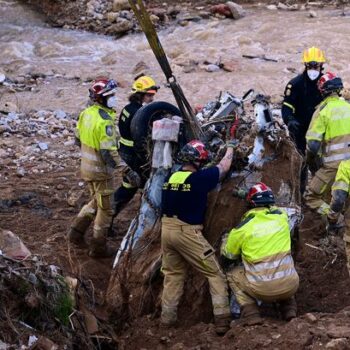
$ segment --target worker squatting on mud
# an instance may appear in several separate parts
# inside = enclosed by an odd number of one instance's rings
[[[246,198],[251,209],[243,216],[242,221],[223,238],[221,253],[223,257],[223,265],[229,266],[226,272],[228,282],[241,309],[241,323],[248,325],[258,324],[262,323],[256,301],[258,300],[269,303],[275,302],[279,303],[281,313],[283,318],[288,321],[296,316],[297,308],[294,296],[299,286],[299,277],[294,267],[294,263],[291,254],[291,238],[287,213],[274,205],[275,201],[272,190],[263,183],[258,183],[249,190]],[[241,259],[243,265],[239,264]]]
[[[119,162],[117,150],[115,124],[116,113],[114,109],[116,106],[116,99],[117,83],[113,80],[102,78],[94,81],[93,85],[89,90],[91,100],[94,104],[87,108],[80,114],[76,131],[76,139],[81,148],[81,176],[87,182],[90,192],[91,199],[89,203],[84,206],[74,220],[68,234],[68,238],[72,243],[81,244],[84,242],[84,236],[92,221],[94,221],[93,232],[93,236],[90,242],[89,256],[98,258],[111,256],[114,252],[106,243],[107,235],[114,212],[113,195],[115,188],[113,173]]]
[[[343,238],[344,239],[346,256],[347,256],[347,266],[350,276],[350,208],[348,199],[350,191],[350,160],[343,160],[339,165],[336,176],[335,181],[332,187],[332,198],[329,212],[327,217],[328,221],[328,229],[327,227],[328,234],[334,234],[338,232],[339,226],[338,222],[341,214],[345,209],[344,217],[345,225],[345,230]]]
[[[162,269],[164,276],[164,285],[162,297],[162,303],[161,324],[169,326],[174,325],[177,320],[177,309],[182,294],[188,265],[191,265],[208,279],[217,334],[224,334],[229,328],[231,318],[226,280],[216,258],[214,249],[203,236],[202,232],[207,202],[207,194],[216,187],[228,172],[232,164],[233,150],[237,145],[236,139],[227,143],[228,148],[225,155],[218,165],[202,169],[209,160],[208,152],[202,142],[193,140],[182,148],[177,158],[182,165],[180,170],[173,173],[165,181],[162,192],[162,224],[161,233]]]
[[[305,136],[307,131],[313,114],[318,104],[322,101],[322,97],[317,85],[323,70],[323,66],[326,61],[325,55],[323,51],[315,47],[311,47],[303,52],[303,56],[302,60],[305,67],[304,72],[300,74],[287,83],[284,93],[284,99],[282,107],[282,117],[289,130],[290,134],[294,141],[299,152],[305,157],[306,143]],[[307,166],[304,166],[301,173],[301,192],[304,193],[307,183],[307,177],[308,171]]]
[[[143,187],[148,177],[142,169],[142,167],[145,163],[145,159],[141,159],[137,154],[134,148],[134,141],[132,137],[130,128],[132,119],[138,110],[145,104],[153,102],[155,94],[156,94],[159,88],[151,77],[143,75],[137,77],[132,86],[132,93],[129,98],[130,103],[123,108],[119,118],[118,125],[120,134],[119,145],[119,154],[122,159],[128,166],[125,170],[122,184],[115,193],[115,215],[117,215],[133,197],[139,187]]]
[[[329,212],[329,204],[325,202],[325,198],[330,191],[339,165],[341,161],[350,158],[350,125],[349,121],[350,111],[350,104],[340,97],[341,90],[343,89],[343,84],[341,78],[332,73],[328,72],[321,77],[318,83],[318,87],[324,99],[317,108],[313,116],[309,129],[306,134],[307,144],[307,154],[306,158],[311,171],[314,175],[308,187],[304,197],[307,206],[322,215],[327,215]]]

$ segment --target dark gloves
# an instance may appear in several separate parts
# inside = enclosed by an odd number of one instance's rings
[[[288,128],[288,129],[292,135],[294,135],[298,133],[300,127],[300,123],[296,120],[294,119],[290,119],[287,124]]]
[[[129,183],[132,187],[140,187],[141,185],[141,179],[138,173],[129,168],[128,167],[124,174],[123,174]]]
[[[321,157],[317,154],[315,154],[307,150],[306,155],[306,162],[309,168],[309,169],[313,176],[323,165],[323,161]]]

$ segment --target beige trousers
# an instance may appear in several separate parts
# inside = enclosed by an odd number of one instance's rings
[[[114,212],[114,183],[113,179],[108,179],[108,180],[88,182],[89,192],[90,190],[91,199],[88,204],[84,205],[78,215],[74,220],[72,226],[80,232],[85,233],[91,222],[94,220],[93,235],[94,238],[99,238],[106,237],[111,223]]]
[[[329,204],[325,202],[326,196],[330,194],[332,184],[334,182],[337,170],[337,167],[321,167],[316,173],[312,179],[309,186],[308,186],[304,195],[305,202],[308,207],[316,211],[322,215],[328,215],[330,208]]]
[[[292,297],[296,292],[298,288],[299,284],[299,279],[297,276],[289,281],[288,286],[285,291],[278,294],[274,294],[275,287],[279,284],[274,282],[268,283],[264,283],[258,288],[250,283],[246,277],[244,267],[239,266],[234,268],[230,271],[226,273],[228,282],[230,287],[234,292],[237,301],[240,306],[243,306],[256,303],[256,300],[260,300],[266,302],[274,302],[288,299]]]
[[[213,307],[213,312],[215,316],[222,315],[229,315],[230,313],[227,286],[227,282],[215,256],[215,251],[202,234],[202,225],[189,225],[182,221],[175,218],[162,218],[162,225],[161,243],[162,247],[162,270],[164,274],[164,285],[162,297],[162,315],[161,317],[163,322],[174,322],[177,318],[177,307],[182,294],[187,271],[189,265],[193,266],[197,271],[201,273],[208,279]]]

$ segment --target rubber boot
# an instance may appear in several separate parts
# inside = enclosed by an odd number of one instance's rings
[[[218,335],[224,335],[230,328],[230,324],[232,320],[231,315],[232,314],[225,314],[223,315],[218,315],[214,316],[215,330]]]
[[[85,216],[83,217],[77,217],[74,219],[69,231],[68,232],[67,236],[69,241],[77,245],[81,246],[85,244],[84,237],[84,236],[90,225],[93,220],[94,219]]]
[[[284,320],[289,321],[294,318],[296,317],[297,311],[297,305],[294,297],[293,297],[291,298],[290,298],[280,302],[280,311]]]
[[[107,245],[106,237],[102,237],[98,238],[92,237],[90,243],[88,255],[93,258],[108,258],[113,256],[116,252],[116,250],[111,247]]]
[[[72,243],[79,246],[83,246],[85,243],[84,238],[84,234],[73,227],[72,226],[68,232],[67,237],[70,243]]]
[[[255,303],[253,304],[248,304],[241,307],[241,313],[240,324],[243,326],[248,325],[246,326],[258,325],[263,323],[263,319],[261,318],[259,310],[257,305]]]

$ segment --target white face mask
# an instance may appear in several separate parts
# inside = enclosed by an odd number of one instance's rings
[[[112,96],[108,98],[107,101],[107,107],[110,108],[114,108],[114,110],[117,106],[117,98],[116,96]]]
[[[309,76],[310,80],[314,81],[315,80],[319,77],[320,73],[320,71],[311,69],[309,69],[308,71],[307,69],[308,78]]]

